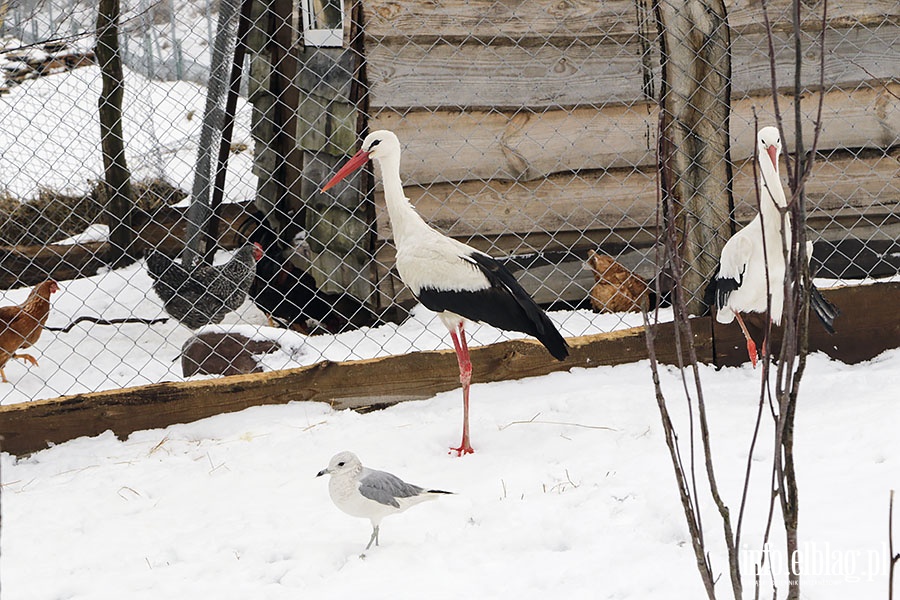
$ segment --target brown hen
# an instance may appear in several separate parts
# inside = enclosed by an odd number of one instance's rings
[[[648,289],[646,282],[610,257],[590,250],[585,267],[593,271],[595,283],[590,293],[591,306],[595,312],[624,312],[639,311],[647,299]]]
[[[29,362],[37,367],[38,363],[34,357],[28,354],[16,354],[18,350],[31,346],[39,339],[50,310],[50,295],[59,290],[58,284],[52,280],[47,280],[34,287],[25,302],[21,305],[7,306],[0,307],[0,377],[4,383],[8,383],[3,368],[11,358],[18,358]]]

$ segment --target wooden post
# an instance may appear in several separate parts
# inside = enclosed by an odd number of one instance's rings
[[[120,0],[100,0],[96,25],[97,37],[95,53],[102,74],[102,90],[98,100],[102,152],[104,165],[106,194],[110,231],[110,261],[113,266],[122,266],[132,261],[133,245],[136,237],[132,222],[134,205],[129,170],[127,165],[122,128],[122,104],[124,93],[123,73],[118,41],[118,27],[120,12]]]
[[[663,202],[668,203],[669,213],[675,220],[684,268],[683,286],[689,311],[699,315],[705,308],[702,301],[705,286],[716,270],[722,247],[733,232],[730,217],[733,207],[729,150],[730,81],[731,75],[730,35],[723,0],[658,0],[656,9],[660,32],[662,63],[661,115],[662,123],[661,149]]]

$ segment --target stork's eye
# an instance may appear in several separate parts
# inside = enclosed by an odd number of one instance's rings
[[[379,139],[375,139],[370,145],[370,151],[382,141]]]

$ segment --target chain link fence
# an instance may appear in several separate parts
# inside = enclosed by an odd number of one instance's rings
[[[622,0],[599,2],[354,0],[245,0],[223,30],[223,2],[130,0],[121,7],[119,38],[124,70],[123,134],[135,205],[131,219],[136,263],[115,269],[107,265],[108,214],[98,112],[102,76],[93,52],[97,5],[73,2],[8,0],[0,3],[0,69],[0,242],[4,247],[2,306],[22,305],[39,282],[51,276],[59,282],[43,332],[30,351],[7,338],[22,334],[7,326],[0,343],[8,354],[32,353],[40,365],[7,359],[2,404],[203,376],[450,347],[439,321],[415,302],[393,270],[395,250],[379,180],[366,170],[335,194],[319,190],[371,130],[390,129],[402,140],[404,191],[420,214],[436,228],[502,260],[568,337],[641,325],[640,304],[667,305],[666,288],[654,260],[658,224],[657,146],[661,112],[681,103],[725,141],[719,154],[689,154],[701,176],[699,203],[726,207],[719,222],[694,214],[711,232],[700,251],[715,257],[725,240],[756,214],[754,171],[756,127],[774,124],[772,73],[782,112],[792,116],[795,55],[790,1],[760,3]],[[801,5],[801,112],[809,149],[818,102],[823,101],[823,128],[807,192],[808,218],[820,288],[896,276],[900,262],[900,81],[900,1]],[[165,299],[176,287],[184,243],[200,230],[195,253],[218,265],[256,265],[244,302],[200,301],[210,324],[195,332]],[[214,39],[236,35],[226,46],[237,95],[231,134],[201,141],[213,108],[228,125],[226,98],[208,98]],[[513,337],[485,326],[472,329],[474,345]],[[206,151],[210,196],[198,196],[196,168]],[[202,293],[238,280],[207,275],[197,278]],[[258,263],[237,251],[249,243],[261,244]],[[224,184],[214,184],[218,156],[228,162]],[[681,148],[692,148],[700,131],[687,128]],[[216,352],[198,351],[195,336],[202,333]],[[785,151],[792,152],[792,119],[786,119]],[[722,118],[707,104],[704,95],[726,107]],[[679,46],[691,47],[686,64]],[[624,280],[643,282],[630,291]]]

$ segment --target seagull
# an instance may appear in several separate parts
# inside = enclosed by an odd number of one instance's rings
[[[370,549],[373,543],[379,546],[379,530],[381,521],[386,517],[401,512],[419,503],[452,493],[440,490],[428,490],[405,482],[393,474],[364,467],[356,455],[348,451],[343,451],[333,457],[327,468],[318,472],[317,477],[330,473],[329,492],[332,500],[339,509],[352,516],[370,519],[373,531],[366,550]]]
[[[327,190],[372,159],[379,163],[384,189],[385,199],[397,250],[396,267],[402,281],[425,307],[435,312],[450,332],[457,357],[463,393],[463,432],[461,446],[450,449],[460,456],[473,452],[469,434],[469,391],[472,368],[465,332],[465,321],[483,322],[503,330],[521,332],[537,338],[557,360],[563,361],[568,355],[568,345],[553,323],[504,266],[492,257],[431,228],[414,209],[404,194],[400,173],[401,145],[394,132],[382,130],[369,134],[363,141],[361,149],[321,189]]]
[[[771,294],[771,321],[776,325],[780,325],[783,311],[786,262],[782,244],[782,223],[785,228],[785,247],[791,247],[790,215],[785,212],[783,221],[781,212],[788,204],[779,174],[779,162],[782,146],[778,129],[770,126],[760,130],[757,135],[760,176],[760,212],[750,223],[729,239],[722,250],[718,269],[707,292],[707,299],[711,302],[713,293],[717,308],[716,321],[726,325],[736,319],[747,341],[748,354],[754,368],[757,362],[757,348],[741,316],[742,312],[766,313],[768,295]],[[827,331],[834,334],[833,324],[840,311],[823,297],[813,284],[811,291],[811,306]],[[809,240],[806,247],[808,260],[812,255],[813,243]]]

